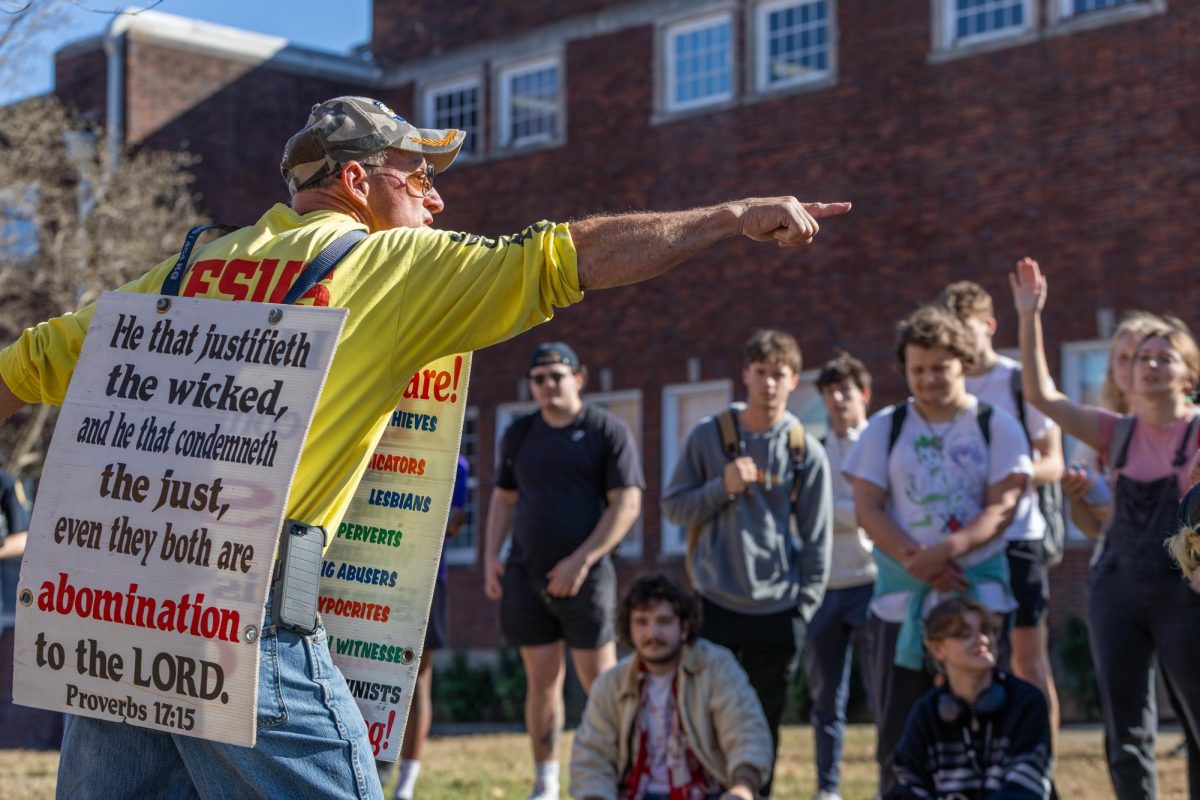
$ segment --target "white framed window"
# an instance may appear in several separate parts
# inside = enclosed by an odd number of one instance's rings
[[[734,94],[735,46],[733,32],[733,15],[729,11],[666,25],[662,33],[663,50],[665,54],[663,105],[667,111],[683,111],[732,100]]]
[[[982,43],[1021,34],[1033,29],[1036,23],[1036,11],[1032,0],[936,0],[942,7],[942,46],[948,48]]]
[[[478,407],[468,407],[465,414],[460,453],[468,463],[468,477],[466,510],[466,518],[457,537],[447,537],[443,548],[445,564],[450,565],[470,565],[476,562],[483,521],[483,516],[479,514],[478,491],[479,482],[478,437]]]
[[[555,142],[563,137],[563,87],[561,63],[559,57],[551,56],[501,67],[498,72],[499,104],[497,142],[500,148],[518,148]]]
[[[583,395],[583,401],[599,406],[623,421],[628,427],[632,435],[639,458],[643,458],[644,452],[642,426],[642,392],[638,390],[626,390]],[[634,524],[618,546],[616,551],[622,558],[639,559],[643,553],[644,539],[644,531],[643,516],[639,515]]]
[[[1057,0],[1061,6],[1060,14],[1062,18],[1069,18],[1096,11],[1100,11],[1117,8],[1122,6],[1145,5],[1145,0]]]
[[[439,129],[457,128],[467,133],[459,156],[477,156],[481,151],[484,114],[481,80],[475,76],[430,85],[424,92],[424,118],[427,127]]]
[[[630,430],[639,458],[643,456],[642,411],[642,392],[638,390],[615,391],[586,394],[582,396],[584,402],[602,408],[624,422]],[[498,405],[496,411],[496,428],[495,451],[499,455],[503,434],[515,419],[536,410],[539,406],[533,401],[522,401]],[[638,559],[643,552],[643,517],[639,517],[616,549],[616,553],[623,558]],[[502,557],[507,557],[507,542],[502,551]]]
[[[833,72],[835,61],[835,0],[773,0],[760,4],[755,11],[756,88],[761,92],[809,83],[829,77]]]
[[[788,398],[788,410],[802,422],[807,433],[818,439],[822,438],[828,430],[828,415],[823,403],[820,392],[815,383],[820,370],[808,370],[800,373],[798,385]]]
[[[662,479],[661,484],[665,489],[668,485],[676,463],[682,454],[688,434],[702,419],[713,415],[728,407],[733,400],[733,382],[727,379],[713,381],[674,385],[664,387],[662,397]],[[660,552],[664,555],[683,555],[686,551],[686,533],[683,528],[668,521],[664,516],[661,523]]]
[[[1101,391],[1106,377],[1110,342],[1104,339],[1066,343],[1061,347],[1062,367],[1060,388],[1068,397],[1077,402],[1098,406],[1102,405]],[[1064,432],[1063,439],[1064,462],[1068,465],[1082,461],[1095,469],[1094,450]],[[1073,524],[1068,513],[1067,518],[1069,540],[1077,541],[1088,541],[1087,537]]]

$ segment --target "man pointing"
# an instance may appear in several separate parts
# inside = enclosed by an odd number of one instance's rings
[[[369,234],[300,302],[346,308],[349,312],[297,469],[285,517],[330,530],[337,526],[408,379],[418,368],[442,356],[484,348],[550,319],[554,309],[580,301],[584,291],[634,283],[662,273],[721,240],[737,236],[791,246],[810,243],[819,230],[818,219],[848,212],[849,203],[805,204],[792,197],[744,199],[686,211],[599,216],[568,224],[540,221],[514,236],[488,240],[427,228],[444,206],[432,183],[454,161],[465,135],[462,131],[419,130],[377,100],[341,97],[314,106],[306,124],[286,145],[280,170],[292,194],[291,205],[276,204],[255,223],[201,248],[182,286],[182,295],[278,302],[296,276],[276,267],[296,260],[305,264],[346,231],[360,230]],[[246,748],[90,718],[69,718],[57,784],[60,797],[381,797],[364,723],[340,673],[331,664],[323,628],[308,636],[280,627],[263,629],[256,747]],[[30,403],[62,404],[94,307],[90,306],[31,328],[0,354],[0,419]],[[158,295],[175,261],[173,256],[121,290]]]

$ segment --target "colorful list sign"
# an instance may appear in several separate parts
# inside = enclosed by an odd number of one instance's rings
[[[287,307],[109,292],[99,300],[46,459],[18,588],[15,651],[14,700],[23,704],[249,746],[255,743],[259,638],[276,546],[297,462],[347,312],[342,309]]]
[[[465,413],[470,361],[469,354],[446,357],[417,372],[410,380],[324,559],[319,606],[333,658],[343,673],[365,719],[376,759],[397,760],[422,651],[448,516]]]

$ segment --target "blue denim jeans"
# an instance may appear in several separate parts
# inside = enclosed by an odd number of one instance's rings
[[[819,789],[836,793],[839,787],[847,704],[849,696],[852,652],[859,649],[860,667],[866,668],[866,617],[873,591],[873,583],[861,586],[829,590],[808,626],[808,637],[804,660],[812,701],[811,721],[814,729],[816,767]]]
[[[256,747],[248,748],[87,717],[67,715],[56,797],[77,800],[116,798],[228,798],[309,797],[383,800],[364,721],[340,671],[331,662],[324,626],[308,637],[271,625],[270,600],[260,644],[261,656],[258,692],[258,730]]]

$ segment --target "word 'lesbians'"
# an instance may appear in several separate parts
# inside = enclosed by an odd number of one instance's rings
[[[403,532],[399,530],[382,528],[374,526],[366,526],[356,523],[344,521],[339,524],[336,536],[351,541],[358,541],[385,546],[398,547],[402,540]]]
[[[163,542],[159,556],[160,560],[208,567],[211,562],[212,543],[206,527],[195,527],[190,534],[174,534],[172,523],[167,522],[162,534]],[[157,529],[135,527],[129,524],[129,516],[118,516],[112,521],[107,546],[108,551],[139,558],[144,567],[160,535]],[[104,526],[99,521],[62,516],[57,519],[53,536],[56,543],[76,546],[86,549],[101,549]],[[253,545],[226,540],[222,545],[217,561],[217,569],[247,573],[255,562]]]
[[[227,375],[213,383],[211,373],[204,372],[198,380],[169,377],[168,402],[180,406],[190,405],[202,409],[237,412],[247,414],[253,412],[279,420],[288,410],[288,406],[277,407],[284,381],[276,379],[269,389],[236,384],[234,375]],[[105,395],[148,402],[154,398],[159,384],[157,375],[140,375],[132,363],[114,365],[108,376]]]
[[[398,572],[358,565],[352,563],[323,560],[321,576],[325,578],[335,578],[340,580],[368,585],[378,585],[388,587],[395,587],[398,576]]]
[[[438,421],[437,415],[420,414],[402,411],[393,411],[389,426],[408,430],[436,432]]]
[[[194,363],[204,359],[300,368],[305,368],[311,351],[307,332],[298,332],[285,337],[275,328],[248,328],[239,333],[220,333],[215,323],[210,325]],[[147,349],[151,352],[170,355],[193,355],[199,332],[199,324],[194,324],[189,328],[175,326],[169,318],[161,318],[152,327]],[[122,313],[118,317],[109,346],[117,349],[138,350],[145,333],[144,326],[138,323],[136,315],[127,316]]]
[[[237,642],[240,629],[240,615],[236,610],[204,605],[205,595],[197,592],[194,600],[189,592],[176,599],[159,599],[138,594],[138,584],[130,583],[127,593],[85,586],[77,588],[70,583],[67,573],[60,572],[57,586],[50,581],[44,581],[40,588],[37,606],[40,611],[192,636],[201,638]]]
[[[380,622],[387,622],[391,611],[390,606],[385,604],[369,603],[325,596],[320,596],[318,603],[319,612],[324,615],[338,616]]]
[[[221,520],[229,508],[230,504],[219,504],[219,497],[223,487],[221,478],[215,478],[211,484],[205,483],[194,484],[190,481],[175,479],[173,469],[167,469],[161,478],[158,499],[152,510],[156,511],[165,504],[172,508],[195,511],[207,511]],[[100,496],[125,501],[144,502],[151,482],[148,476],[126,472],[126,464],[118,462],[114,472],[112,463],[107,464],[101,473]]]
[[[371,488],[368,497],[368,504],[370,505],[402,510],[410,510],[428,513],[431,505],[431,497],[416,494],[409,492],[400,492]]]

